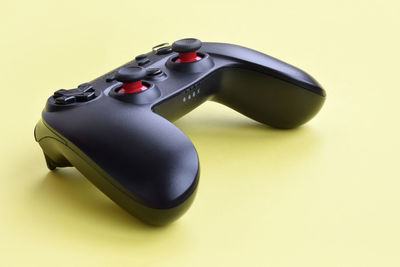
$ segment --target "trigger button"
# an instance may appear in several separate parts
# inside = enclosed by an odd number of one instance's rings
[[[159,55],[163,55],[168,54],[172,52],[172,48],[169,46],[167,47],[163,47],[156,50],[156,54]]]
[[[152,50],[155,51],[158,49],[160,49],[160,48],[169,46],[169,43],[165,42],[167,43],[162,43],[153,47]]]

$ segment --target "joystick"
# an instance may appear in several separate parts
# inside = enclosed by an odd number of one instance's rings
[[[146,71],[147,70],[142,67],[131,66],[127,67],[123,67],[121,68],[116,72],[115,79],[123,83],[122,88],[117,92],[123,94],[137,93],[145,90],[149,88],[148,87],[142,84],[142,80],[146,77]]]
[[[48,168],[52,170],[61,167],[74,166],[105,194],[128,212],[145,222],[154,225],[164,225],[177,219],[189,208],[195,197],[199,181],[200,166],[197,151],[189,138],[172,123],[206,101],[211,100],[225,105],[260,123],[276,128],[289,129],[303,125],[317,114],[325,101],[325,92],[319,83],[304,71],[257,51],[233,44],[205,42],[190,38],[177,41],[171,47],[164,43],[154,47],[152,51],[137,56],[128,63],[76,88],[58,90],[48,98],[41,118],[35,128],[35,138],[43,150]]]
[[[203,58],[197,55],[196,51],[201,48],[202,44],[200,40],[192,38],[187,38],[185,39],[179,40],[173,43],[172,46],[172,50],[179,53],[179,54],[178,58],[174,61],[177,63],[188,63],[197,61]]]

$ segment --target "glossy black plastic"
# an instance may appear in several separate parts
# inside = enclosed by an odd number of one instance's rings
[[[259,52],[237,45],[218,43],[203,43],[198,53],[203,59],[189,63],[175,63],[174,59],[179,55],[175,52],[163,54],[154,50],[146,54],[150,63],[146,64],[146,69],[159,69],[161,74],[159,79],[155,78],[151,70],[142,81],[151,87],[141,93],[123,95],[117,92],[122,83],[110,78],[115,76],[117,69],[90,82],[97,93],[95,98],[86,102],[75,102],[59,108],[53,97],[49,98],[35,132],[35,137],[43,149],[49,169],[74,165],[90,180],[119,205],[145,222],[155,225],[161,225],[171,222],[183,214],[192,203],[198,183],[200,169],[198,155],[192,143],[182,131],[175,126],[172,122],[207,100],[217,101],[230,107],[257,121],[277,128],[291,128],[296,127],[310,120],[321,108],[325,99],[325,92],[313,78],[299,69]],[[123,66],[138,66],[138,62],[134,60]]]

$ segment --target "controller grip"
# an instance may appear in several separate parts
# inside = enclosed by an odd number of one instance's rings
[[[260,72],[259,70],[249,69],[249,66],[243,67],[223,68],[218,74],[219,89],[212,100],[216,101],[229,107],[261,123],[277,128],[287,129],[296,127],[305,123],[315,116],[321,108],[325,100],[325,93],[318,93],[308,90],[289,81],[281,79],[271,75]]]
[[[317,82],[309,75],[303,71],[295,67],[270,56],[248,48],[237,45],[222,43],[210,43],[203,44],[202,50],[212,55],[222,59],[222,64],[220,69],[213,74],[212,80],[216,85],[217,90],[212,100],[224,104],[241,113],[259,122],[278,128],[293,128],[305,123],[318,113],[322,106],[325,100],[325,92]]]
[[[62,114],[55,115],[51,112],[43,112],[43,118],[37,125],[35,131],[35,138],[43,149],[49,168],[68,166],[74,166],[94,184],[115,202],[130,213],[149,224],[156,225],[163,225],[171,222],[181,216],[190,206],[194,198],[197,187],[199,175],[199,162],[196,150],[190,140],[175,126],[165,119],[149,110],[145,111],[136,111],[135,115],[128,109],[120,111],[124,116],[109,112],[100,107],[86,114],[78,109],[77,111],[71,110],[68,116],[72,118],[80,114],[79,120],[60,123]]]

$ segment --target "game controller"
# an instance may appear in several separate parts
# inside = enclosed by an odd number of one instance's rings
[[[96,186],[121,207],[144,222],[154,225],[162,225],[172,222],[183,214],[193,202],[199,179],[199,159],[195,148],[187,136],[172,123],[207,100],[211,100],[224,104],[254,120],[273,127],[286,129],[296,127],[310,120],[321,108],[325,100],[325,91],[313,78],[301,70],[267,55],[241,46],[223,43],[202,42],[196,39],[189,38],[176,41],[170,46],[166,43],[153,47],[152,51],[135,57],[132,61],[90,82],[81,84],[77,88],[57,91],[48,99],[40,120],[35,128],[35,138],[43,150],[48,167],[51,171],[57,167],[74,166]]]

